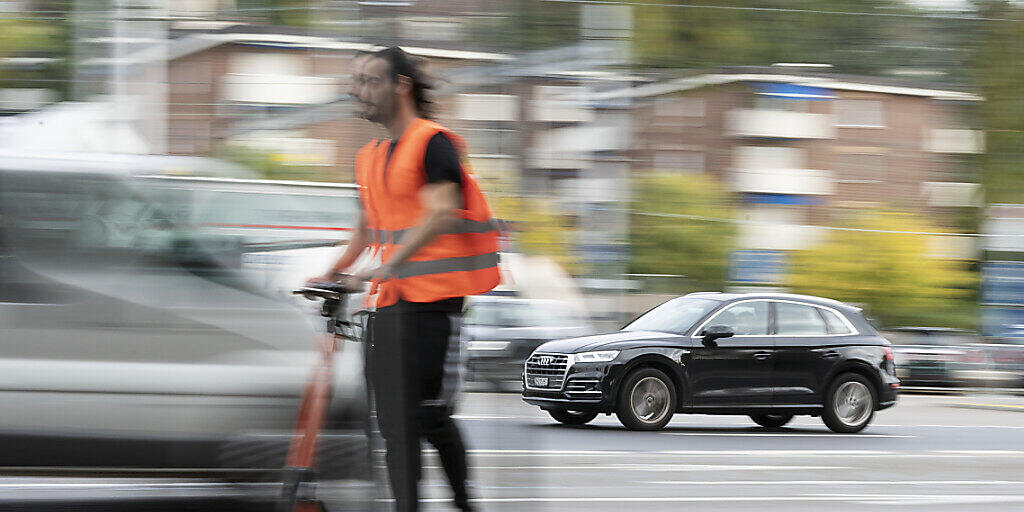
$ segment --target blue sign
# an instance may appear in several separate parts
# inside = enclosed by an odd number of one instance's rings
[[[1024,308],[1018,309],[1006,308],[984,307],[981,312],[982,326],[982,335],[989,336],[1007,338],[1011,337],[1016,338],[1024,338]]]
[[[835,99],[838,97],[831,90],[824,88],[786,83],[761,82],[754,84],[758,94],[796,100],[818,101]]]
[[[786,267],[785,262],[785,253],[781,251],[765,250],[737,250],[732,252],[730,270],[730,281],[736,283],[759,284],[778,284],[783,281]]]
[[[1003,306],[1024,307],[1024,262],[993,261],[982,264],[981,281],[981,304]]]
[[[585,244],[578,247],[589,264],[617,264],[628,260],[629,256],[628,247],[624,244]]]
[[[1006,337],[1024,337],[1024,262],[992,261],[983,263],[981,270],[982,333],[987,336]]]

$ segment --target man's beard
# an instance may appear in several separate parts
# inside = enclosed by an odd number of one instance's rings
[[[375,105],[373,109],[365,109],[362,116],[368,121],[384,125],[390,122],[391,116],[386,115],[384,110]]]

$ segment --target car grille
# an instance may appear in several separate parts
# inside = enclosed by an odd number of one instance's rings
[[[537,353],[532,355],[526,362],[525,375],[527,387],[533,389],[551,389],[558,390],[562,387],[568,367],[568,355],[560,354]],[[542,384],[543,379],[547,379],[547,385]]]
[[[572,379],[566,384],[565,391],[569,398],[592,399],[598,399],[602,397],[602,392],[600,388],[600,381],[597,379],[591,379]]]

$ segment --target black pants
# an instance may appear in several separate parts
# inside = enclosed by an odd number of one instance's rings
[[[373,319],[371,359],[371,378],[380,429],[386,443],[388,472],[398,512],[415,511],[418,507],[418,482],[421,476],[421,437],[425,439],[438,450],[441,462],[453,491],[456,505],[460,508],[468,508],[466,451],[459,431],[452,418],[454,394],[459,383],[459,315],[442,311],[405,311],[400,306],[379,310]]]

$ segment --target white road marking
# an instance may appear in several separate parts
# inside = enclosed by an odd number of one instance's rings
[[[867,438],[913,438],[917,436],[903,435],[873,434],[843,434],[811,433],[775,433],[733,432],[729,433],[725,432],[718,433],[706,432],[665,432],[663,434],[679,436],[711,436],[734,437],[804,437],[827,438],[842,438],[846,439]]]
[[[955,494],[935,495],[929,494],[907,495],[863,494],[824,494],[820,495],[804,495],[808,497],[822,497],[831,499],[838,498],[867,504],[880,505],[900,505],[904,504],[925,505],[960,504],[965,503],[983,503],[1024,501],[1024,495],[959,495]]]
[[[520,416],[486,416],[464,415],[453,415],[452,418],[458,420],[474,421],[475,420],[493,420],[516,419],[525,418]]]
[[[1024,456],[1024,450],[984,450],[970,451],[966,450],[920,451],[876,450],[681,450],[637,451],[529,450],[471,449],[469,453],[477,457],[535,457],[558,456],[591,457],[602,457],[628,455],[633,456],[676,456],[680,455],[710,457],[754,456],[759,457],[830,457],[839,456],[862,457],[957,457],[971,455],[994,455],[1018,457]],[[425,453],[434,453],[434,449],[426,449]]]
[[[873,494],[850,494],[844,495],[765,496],[719,496],[699,497],[695,496],[665,497],[539,497],[480,498],[470,500],[477,503],[566,503],[595,502],[626,503],[649,502],[856,502],[876,504],[893,504],[897,505],[912,504],[974,503],[1004,501],[1024,501],[1024,495],[895,495]],[[442,503],[451,502],[450,498],[426,498],[419,501],[425,503]],[[386,499],[380,502],[394,502]]]
[[[771,471],[794,470],[811,470],[852,469],[846,466],[791,466],[769,465],[712,465],[690,464],[615,464],[613,465],[530,466],[470,466],[475,470],[590,470],[643,471],[685,472],[700,471],[753,471],[760,470]],[[433,469],[443,469],[441,465],[424,466]]]
[[[896,424],[872,424],[873,427],[892,428],[955,428],[964,429],[987,428],[1012,429],[1024,429],[1024,426],[1012,425],[950,425],[928,424],[915,425],[905,424],[900,425]]]
[[[684,480],[680,481],[646,481],[640,483],[662,485],[698,485],[702,486],[759,485],[871,485],[876,486],[917,485],[1022,485],[1024,481],[966,480],[968,481],[942,480],[903,481],[855,480],[774,480],[744,481],[693,481]]]

